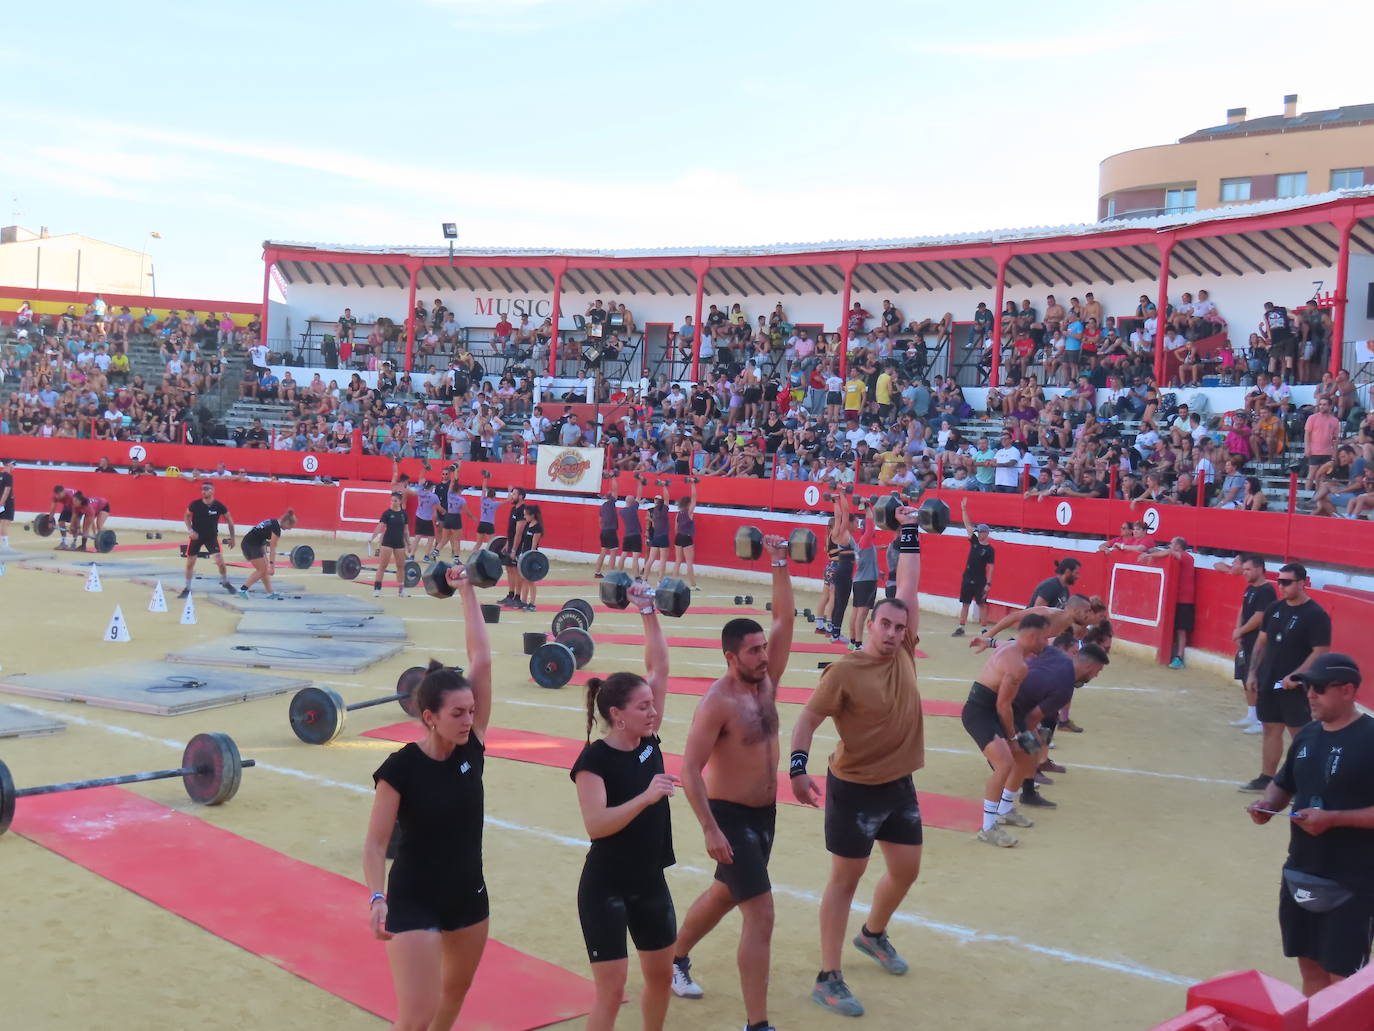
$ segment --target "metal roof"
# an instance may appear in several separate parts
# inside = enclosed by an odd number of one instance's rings
[[[1342,128],[1374,121],[1374,104],[1359,104],[1289,116],[1281,115],[1259,117],[1202,129],[1180,139],[1179,143],[1194,142],[1255,134]]]

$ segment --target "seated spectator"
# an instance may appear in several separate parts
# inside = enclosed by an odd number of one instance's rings
[[[246,365],[242,371],[239,397],[244,398],[256,398],[258,394],[259,375],[256,369],[250,365]]]
[[[255,418],[251,427],[247,432],[243,446],[247,448],[260,449],[267,449],[269,436],[267,431],[264,427],[260,418]]]
[[[259,379],[257,395],[260,400],[276,400],[281,380],[269,369],[267,373]]]

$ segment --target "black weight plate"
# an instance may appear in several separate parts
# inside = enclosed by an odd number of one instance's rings
[[[351,581],[356,579],[362,571],[362,561],[356,554],[348,553],[338,559],[336,565],[336,572],[339,577],[345,580]]]
[[[398,702],[405,713],[412,717],[418,717],[420,713],[415,693],[427,672],[426,667],[409,667],[400,676],[396,684],[396,693],[404,696]]]
[[[201,733],[190,740],[183,754],[182,766],[196,771],[182,776],[185,789],[192,801],[209,806],[218,805],[233,798],[239,787],[242,771],[240,754],[234,742],[228,735],[220,733]]]
[[[96,536],[95,541],[96,551],[101,554],[112,552],[117,544],[117,537],[114,530],[105,529],[100,531]]]
[[[504,552],[507,544],[507,539],[504,535],[494,538],[487,543],[486,548],[498,554]]]
[[[568,600],[563,604],[562,609],[574,609],[581,612],[585,618],[584,629],[588,629],[594,622],[594,610],[591,604],[584,599],[580,598],[574,598]]]
[[[312,547],[305,545],[297,545],[290,550],[290,563],[293,568],[303,570],[311,568],[315,561],[315,553]]]
[[[55,522],[53,518],[50,514],[44,513],[35,517],[32,524],[34,533],[40,537],[47,537],[51,536],[55,528]]]
[[[0,760],[0,835],[4,834],[11,824],[14,814],[16,799],[14,784],[8,768],[4,762]]]
[[[588,624],[581,611],[568,607],[561,610],[554,615],[551,626],[555,636],[570,628],[586,631],[588,628]]]
[[[556,636],[555,642],[568,648],[573,654],[575,663],[578,669],[584,668],[591,660],[594,655],[594,642],[590,634],[584,629],[573,627],[564,630]]]
[[[338,693],[328,689],[316,687],[308,687],[300,690],[292,698],[289,709],[291,727],[296,736],[305,743],[320,745],[331,742],[338,737],[344,726],[345,712],[343,700]]]
[[[419,584],[423,574],[422,568],[419,563],[413,560],[409,560],[403,565],[404,573],[404,582],[406,587],[413,587]]]
[[[555,689],[563,687],[571,680],[575,667],[575,661],[572,653],[565,645],[550,643],[542,646],[530,658],[530,674],[535,683],[544,688]]]
[[[546,555],[539,551],[530,551],[520,556],[518,567],[521,577],[530,582],[538,582],[546,578],[549,572],[549,561]]]

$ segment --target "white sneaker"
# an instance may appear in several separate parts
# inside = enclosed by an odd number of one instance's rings
[[[690,973],[690,961],[689,959],[680,964],[674,961],[671,988],[674,994],[680,998],[695,999],[703,997],[704,993],[702,987],[693,980]]]
[[[1235,727],[1248,727],[1253,721],[1247,714],[1238,719],[1231,721],[1228,725]]]
[[[977,835],[977,840],[1000,847],[1013,847],[1020,841],[998,825],[994,825],[991,829],[980,831]]]
[[[1245,727],[1243,733],[1251,735],[1263,734],[1263,724],[1260,722],[1255,722]]]

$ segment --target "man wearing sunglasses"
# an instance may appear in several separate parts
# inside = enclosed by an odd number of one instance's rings
[[[1253,650],[1246,682],[1247,692],[1256,697],[1257,714],[1263,726],[1261,774],[1241,787],[1240,791],[1258,793],[1267,789],[1277,770],[1283,747],[1283,730],[1286,725],[1291,739],[1313,719],[1307,695],[1297,674],[1305,672],[1322,655],[1330,651],[1331,621],[1325,610],[1306,594],[1308,579],[1306,567],[1297,563],[1289,563],[1281,567],[1276,582],[1279,599],[1265,610]]]
[[[1291,675],[1300,683],[1314,719],[1295,736],[1283,768],[1248,810],[1253,822],[1264,825],[1289,807],[1290,841],[1280,896],[1279,918],[1284,954],[1298,960],[1303,992],[1309,996],[1355,973],[1368,963],[1374,931],[1374,718],[1361,714],[1355,703],[1362,675],[1350,655],[1329,653],[1317,657],[1305,670]]]

